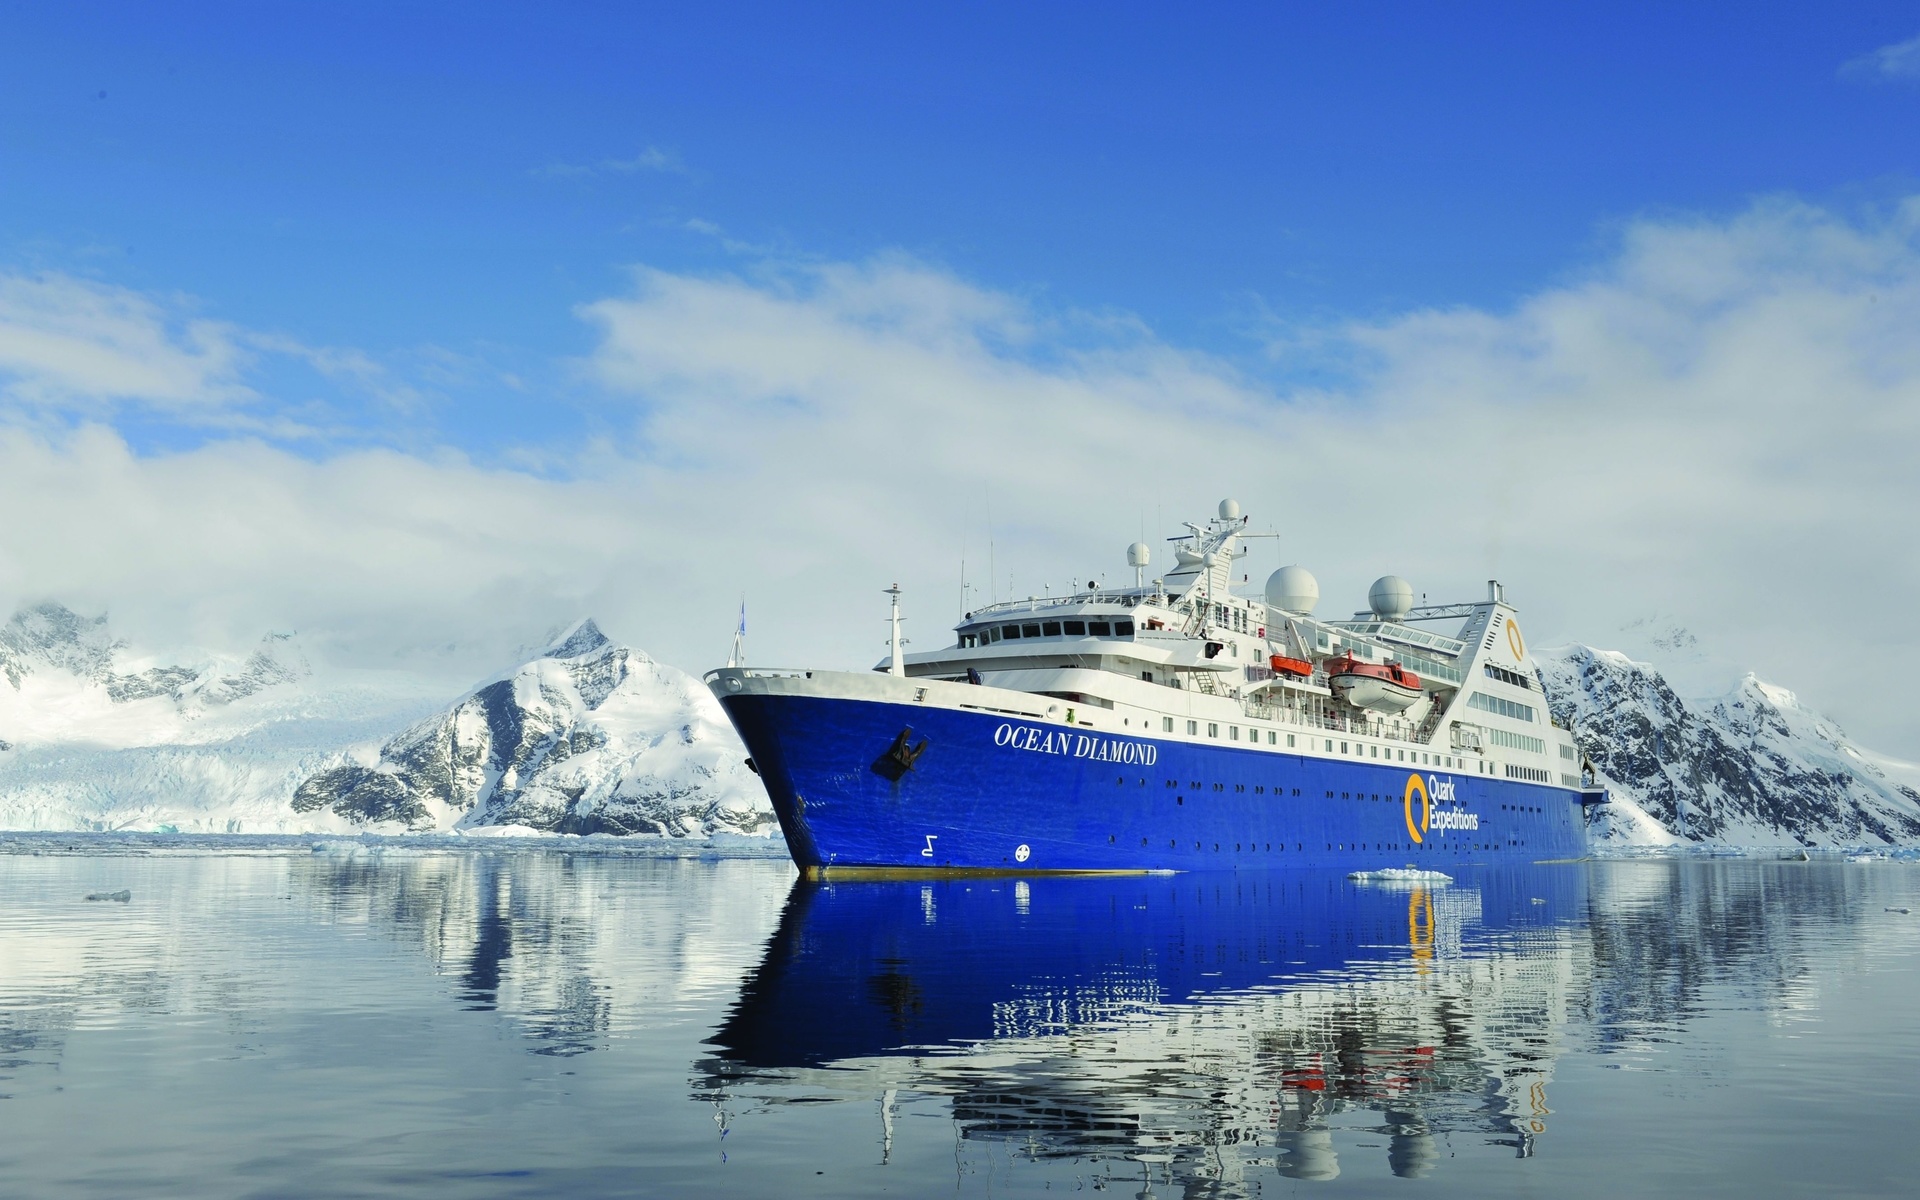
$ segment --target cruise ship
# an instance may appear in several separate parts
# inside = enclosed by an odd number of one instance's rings
[[[1397,869],[1565,859],[1585,854],[1587,813],[1606,800],[1567,730],[1551,716],[1514,610],[1497,580],[1477,602],[1416,606],[1409,583],[1387,575],[1370,588],[1369,609],[1343,621],[1318,618],[1319,585],[1302,566],[1281,567],[1255,596],[1232,586],[1253,532],[1235,500],[1224,500],[1215,517],[1172,539],[1173,569],[1149,580],[1150,547],[1136,541],[1127,551],[1135,585],[996,603],[965,614],[948,648],[905,654],[897,586],[893,589],[891,654],[870,671],[766,669],[735,661],[705,678],[741,736],[765,786],[796,864],[811,877],[923,870],[1025,873],[1232,870],[1283,868]]]

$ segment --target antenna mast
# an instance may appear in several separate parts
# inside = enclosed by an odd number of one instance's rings
[[[897,677],[905,677],[901,632],[901,621],[899,599],[902,591],[896,583],[884,591],[891,597],[891,636],[890,641],[891,653],[889,673]]]
[[[744,654],[746,631],[746,609],[744,597],[742,595],[738,622],[727,664],[728,667],[746,667]]]

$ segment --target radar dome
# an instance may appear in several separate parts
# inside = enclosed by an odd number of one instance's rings
[[[1150,548],[1145,542],[1135,542],[1128,547],[1127,554],[1128,565],[1136,568],[1149,566],[1150,562]]]
[[[1413,590],[1411,584],[1398,576],[1388,575],[1380,578],[1372,584],[1369,594],[1370,606],[1374,614],[1383,619],[1396,621],[1405,618],[1413,607]]]
[[[1235,499],[1223,499],[1218,506],[1219,517],[1223,520],[1237,520],[1241,515],[1241,507]]]
[[[1271,574],[1265,586],[1265,600],[1271,607],[1301,615],[1310,614],[1319,601],[1320,591],[1316,578],[1302,566],[1290,565],[1281,568]]]

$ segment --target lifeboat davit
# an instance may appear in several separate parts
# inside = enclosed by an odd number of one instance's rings
[[[1405,670],[1399,663],[1373,664],[1342,654],[1326,661],[1325,667],[1329,685],[1339,697],[1358,707],[1398,713],[1412,707],[1423,696],[1419,676]]]
[[[1279,655],[1272,655],[1269,660],[1271,669],[1277,674],[1300,678],[1310,678],[1313,672],[1311,662]]]

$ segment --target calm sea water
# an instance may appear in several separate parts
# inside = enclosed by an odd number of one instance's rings
[[[1909,863],[1614,862],[1460,874],[1450,886],[1393,889],[1298,873],[800,885],[785,861],[665,859],[514,846],[468,849],[251,844],[241,848],[16,837],[0,846],[0,1193],[25,1196],[977,1195],[1086,1190],[1153,1196],[1359,1195],[1911,1195],[1920,1185],[1920,865]]]

